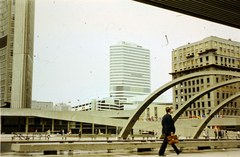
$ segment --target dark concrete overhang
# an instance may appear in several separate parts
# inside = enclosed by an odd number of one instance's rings
[[[190,1],[190,0],[186,1],[172,0],[133,0],[136,1],[154,6],[165,9],[177,12],[195,17],[217,23],[236,28],[240,29],[240,3],[238,0],[226,1],[198,1],[194,0]]]

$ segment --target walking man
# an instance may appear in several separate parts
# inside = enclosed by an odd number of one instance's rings
[[[165,134],[164,140],[159,151],[159,156],[164,156],[164,153],[168,143],[167,142],[167,136],[171,136],[170,135],[175,133],[175,128],[173,120],[171,115],[172,111],[170,107],[166,107],[166,114],[163,116],[162,121],[162,133]],[[174,145],[176,144],[172,144],[172,146],[177,154],[178,156],[182,151],[183,150],[178,150],[178,148]]]

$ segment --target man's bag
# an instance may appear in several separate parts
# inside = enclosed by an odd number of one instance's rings
[[[172,145],[172,144],[180,142],[179,141],[177,137],[177,135],[173,135],[171,136],[167,136],[167,140],[168,144]]]

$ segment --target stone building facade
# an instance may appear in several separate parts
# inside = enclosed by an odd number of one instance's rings
[[[235,41],[231,41],[231,39],[224,39],[212,36],[210,36],[202,40],[179,47],[172,51],[172,72],[171,74],[173,79],[192,73],[200,71],[220,70],[235,71],[240,72],[240,60],[239,56],[240,52],[240,43]],[[174,87],[173,88],[173,105],[175,111],[186,101],[191,98],[194,94],[203,90],[217,83],[228,80],[233,78],[232,76],[224,75],[213,75],[207,76],[199,77],[182,82]],[[240,91],[240,83],[235,83],[218,89],[211,92],[205,95],[194,103],[184,112],[183,117],[203,117],[209,114],[213,108],[222,102],[222,101]],[[240,108],[240,99],[235,99],[217,114],[227,116],[239,116],[240,114],[239,108]]]

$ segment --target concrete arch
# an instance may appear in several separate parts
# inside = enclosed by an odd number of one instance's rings
[[[135,111],[133,115],[130,117],[129,118],[126,124],[122,129],[119,135],[119,137],[121,137],[125,139],[128,135],[134,124],[135,124],[139,117],[144,111],[156,98],[169,89],[175,85],[176,85],[183,81],[197,77],[201,76],[214,75],[230,75],[238,77],[240,77],[240,73],[236,72],[228,71],[206,71],[202,72],[199,72],[193,73],[180,77],[169,82],[165,84],[156,90],[147,97],[138,107]]]
[[[210,92],[223,86],[224,86],[235,83],[240,82],[240,78],[236,78],[234,79],[222,82],[219,83],[214,85],[214,86],[209,87],[193,96],[193,97],[184,103],[177,111],[173,116],[173,121],[175,122],[183,113],[190,105],[206,94]],[[212,119],[210,119],[207,123],[211,120]]]
[[[230,97],[222,102],[217,106],[215,108],[211,113],[211,114],[207,116],[197,128],[195,133],[194,134],[193,138],[195,139],[198,138],[205,127],[214,116],[218,112],[226,106],[224,105],[226,105],[235,99],[239,97],[240,97],[240,93],[238,93]]]

